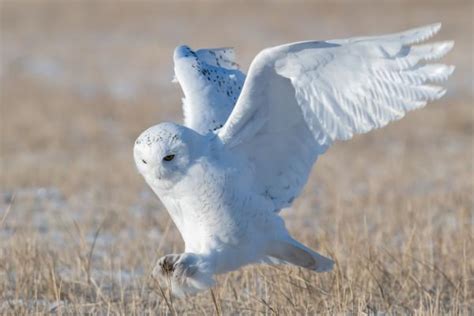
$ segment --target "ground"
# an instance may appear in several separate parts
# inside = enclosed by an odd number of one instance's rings
[[[474,149],[472,1],[396,1],[314,2],[210,3],[134,1],[111,2],[53,1],[0,1],[0,6],[1,99],[0,248],[0,314],[62,313],[119,314],[312,314],[361,313],[474,314],[474,295],[474,169]],[[304,192],[291,209],[281,212],[293,236],[337,261],[334,272],[319,274],[292,267],[251,266],[218,278],[218,286],[186,301],[172,298],[149,275],[158,257],[183,250],[183,243],[169,216],[135,169],[132,156],[133,142],[142,130],[163,120],[181,121],[180,88],[173,83],[172,52],[175,46],[185,43],[193,47],[236,46],[240,66],[245,72],[254,54],[266,47],[296,40],[337,38],[397,31],[439,21],[444,24],[438,40],[455,39],[456,47],[443,61],[458,66],[448,83],[447,96],[383,129],[335,145],[317,162]]]

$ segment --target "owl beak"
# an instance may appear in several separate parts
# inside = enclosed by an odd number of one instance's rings
[[[161,173],[160,173],[158,168],[156,168],[154,172],[155,178],[159,180],[161,180]]]

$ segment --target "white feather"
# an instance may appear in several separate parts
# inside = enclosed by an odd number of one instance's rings
[[[221,128],[227,119],[231,112],[239,95],[245,79],[245,75],[238,70],[238,65],[234,62],[235,55],[233,49],[229,48],[207,49],[200,49],[195,52],[187,46],[183,45],[176,48],[174,53],[175,75],[175,81],[179,82],[185,95],[183,99],[184,125],[197,131],[202,134]]]
[[[355,134],[365,133],[373,129],[383,127],[391,121],[402,118],[406,112],[424,106],[426,102],[440,98],[446,92],[443,88],[426,84],[429,82],[438,82],[447,78],[454,71],[454,66],[421,63],[443,57],[453,46],[453,42],[442,42],[411,46],[433,36],[440,28],[440,23],[400,33],[375,37],[366,37],[320,42],[301,42],[265,49],[252,62],[242,93],[229,119],[219,132],[219,136],[223,143],[234,151],[248,157],[255,169],[258,190],[273,201],[277,210],[286,206],[300,193],[316,158],[336,140],[348,140]]]

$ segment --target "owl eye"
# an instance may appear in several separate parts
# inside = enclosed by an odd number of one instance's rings
[[[143,164],[147,164],[147,161],[143,159],[141,160]]]
[[[169,155],[168,155],[163,158],[164,161],[170,161],[174,159],[175,155],[173,154]]]

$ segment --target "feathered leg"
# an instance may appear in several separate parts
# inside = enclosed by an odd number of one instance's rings
[[[169,282],[173,294],[179,297],[183,297],[189,294],[193,294],[199,291],[207,289],[213,286],[215,282],[212,277],[214,272],[214,266],[213,262],[209,256],[191,253],[184,253],[180,254],[169,254],[159,259],[152,273],[153,276],[166,284]]]

